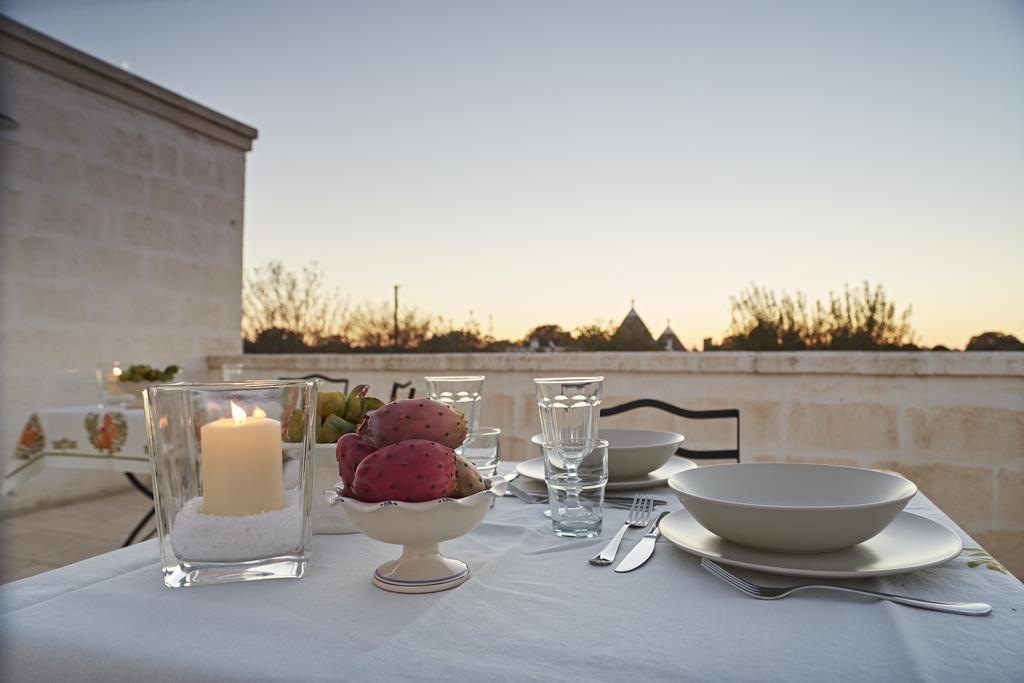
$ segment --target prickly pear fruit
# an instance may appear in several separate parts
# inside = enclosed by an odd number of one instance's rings
[[[461,498],[480,492],[489,488],[489,481],[485,481],[473,464],[461,456],[455,455],[456,471],[456,490],[452,497]]]
[[[318,414],[321,418],[325,418],[333,413],[342,416],[342,411],[346,404],[346,397],[344,392],[338,391],[332,391],[328,392],[319,392],[317,398],[317,410]]]
[[[378,409],[385,405],[381,399],[374,397],[366,397],[363,401],[363,409],[362,407],[364,413],[370,411]]]
[[[389,403],[377,410],[367,413],[357,430],[364,438],[379,447],[410,439],[424,439],[433,441],[449,448],[454,448],[462,444],[465,439],[467,431],[467,423],[464,415],[446,404],[430,399],[404,399]]]
[[[302,410],[296,409],[292,411],[287,424],[287,441],[292,443],[301,441],[303,437],[305,426]]]
[[[357,385],[349,394],[342,410],[335,411],[341,416],[351,422],[358,423],[363,415],[363,401],[367,394],[369,389],[368,385]]]
[[[317,443],[336,443],[341,436],[354,431],[355,425],[334,414],[329,414],[319,428],[317,438]]]
[[[350,433],[342,436],[337,442],[336,455],[339,467],[339,474],[346,487],[350,488],[354,480],[356,469],[360,462],[376,450],[374,446],[366,442],[358,434]]]
[[[389,500],[409,502],[419,502],[452,496],[456,488],[455,455],[452,450],[438,443],[421,439],[408,439],[380,448],[362,460],[356,468],[352,491],[357,499],[368,502],[379,502]]]

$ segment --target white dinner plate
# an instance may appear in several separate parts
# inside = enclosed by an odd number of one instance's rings
[[[685,510],[679,510],[665,517],[659,525],[662,535],[676,546],[690,553],[722,563],[769,573],[796,576],[834,579],[861,578],[899,574],[939,565],[959,555],[963,546],[958,534],[939,523],[908,512],[901,512],[892,523],[876,536],[854,546],[830,553],[797,554],[766,551],[729,542],[705,529]]]
[[[644,479],[616,480],[609,480],[605,490],[624,490],[648,488],[663,485],[667,482],[669,477],[677,473],[697,467],[696,463],[689,459],[678,456],[672,456],[670,460],[663,466],[651,472]],[[517,463],[517,469],[520,475],[531,479],[544,481],[544,466],[542,458],[535,458]]]

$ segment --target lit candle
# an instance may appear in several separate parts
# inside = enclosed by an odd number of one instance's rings
[[[252,417],[247,417],[244,410],[231,402],[232,418],[220,419],[201,427],[203,511],[208,514],[235,516],[254,514],[283,508],[282,453],[281,425],[279,421],[267,418],[262,410],[256,407]]]

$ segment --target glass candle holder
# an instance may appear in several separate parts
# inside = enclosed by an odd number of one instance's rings
[[[309,380],[160,385],[147,388],[144,396],[158,534],[165,585],[172,587],[278,578],[300,578],[307,569],[312,533],[310,518],[313,486],[317,382]]]

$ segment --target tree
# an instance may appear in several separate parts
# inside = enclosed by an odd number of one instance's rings
[[[808,348],[810,339],[819,336],[812,321],[814,316],[808,315],[805,295],[798,293],[793,297],[784,292],[780,298],[765,288],[753,286],[736,297],[731,298],[732,312],[732,322],[719,349],[727,350],[767,351],[776,350],[803,350]]]
[[[718,349],[758,351],[783,350],[916,350],[916,334],[909,322],[911,311],[909,307],[898,314],[894,303],[888,301],[882,286],[872,289],[866,281],[860,290],[845,289],[842,297],[830,293],[828,303],[817,302],[810,308],[803,293],[775,295],[773,291],[754,286],[732,299],[732,321]]]
[[[602,351],[609,350],[611,346],[611,339],[615,330],[611,328],[611,323],[606,323],[598,322],[590,325],[577,327],[573,334],[573,338],[572,345],[575,350],[584,351]]]
[[[304,342],[303,336],[293,331],[280,328],[271,328],[260,331],[256,338],[244,340],[243,349],[245,353],[287,354],[292,353],[306,353],[314,350]]]
[[[431,320],[414,308],[407,308],[400,311],[398,323],[398,344],[395,344],[394,308],[385,302],[376,306],[368,305],[358,307],[350,317],[351,337],[354,345],[366,350],[414,350],[430,336]]]
[[[909,323],[911,312],[910,306],[897,316],[895,303],[887,301],[883,288],[879,286],[872,290],[868,283],[864,282],[861,290],[852,292],[847,288],[842,299],[830,294],[830,304],[827,314],[822,314],[820,304],[817,308],[816,322],[821,324],[820,330],[823,334],[822,347],[831,350],[917,350],[916,335]]]
[[[547,324],[536,327],[527,334],[521,342],[524,346],[528,346],[536,340],[541,348],[550,348],[551,346],[564,348],[572,345],[573,341],[571,333],[565,330],[556,324]]]
[[[1024,351],[1024,344],[1018,338],[1013,335],[993,331],[989,331],[972,337],[969,341],[966,347],[966,351]]]
[[[336,292],[325,292],[322,272],[315,263],[305,266],[299,274],[288,271],[280,261],[272,261],[249,270],[243,281],[243,308],[242,329],[244,338],[255,343],[261,335],[270,331],[287,331],[298,335],[306,346],[314,347],[328,337],[348,343],[347,302]],[[281,336],[275,332],[269,336]]]

